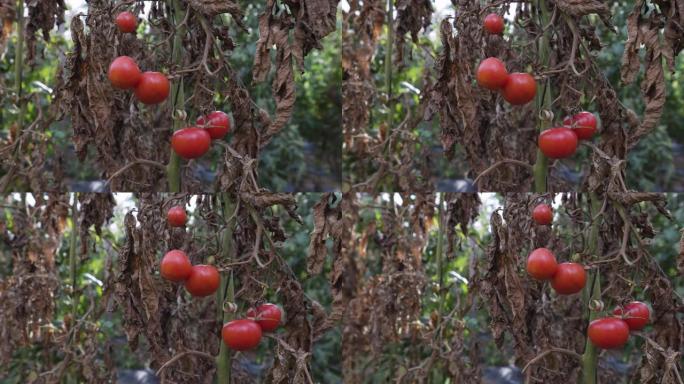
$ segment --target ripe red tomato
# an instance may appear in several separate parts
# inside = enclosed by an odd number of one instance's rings
[[[532,75],[525,73],[511,73],[503,88],[503,96],[506,101],[513,105],[523,105],[533,100],[536,94],[536,81]]]
[[[509,76],[504,64],[501,60],[491,57],[482,61],[477,69],[476,78],[480,86],[492,90],[496,90],[502,88],[506,83]]]
[[[137,20],[135,16],[131,12],[127,11],[123,11],[116,16],[115,22],[119,30],[123,33],[134,33],[136,29],[137,25]]]
[[[263,331],[268,332],[273,331],[278,328],[281,320],[282,313],[279,307],[273,304],[268,303],[259,306],[255,309],[251,307],[247,312],[248,318],[254,319],[261,327]]]
[[[255,321],[248,319],[240,319],[231,321],[225,324],[222,329],[222,338],[225,344],[230,348],[234,350],[241,351],[252,349],[258,345],[262,336],[262,331],[260,326]]]
[[[167,218],[168,222],[171,227],[180,227],[184,226],[187,220],[187,215],[184,207],[180,206],[172,206],[167,212]]]
[[[583,266],[579,264],[566,262],[558,265],[556,272],[551,281],[552,288],[559,294],[570,295],[581,291],[584,287],[586,283],[586,273]]]
[[[193,127],[187,127],[174,132],[172,137],[171,144],[174,151],[181,157],[187,160],[197,158],[202,156],[209,150],[211,142],[210,134],[204,129]]]
[[[162,277],[168,280],[176,282],[184,281],[190,276],[192,267],[189,259],[183,251],[179,250],[171,250],[165,254],[161,261],[160,272]]]
[[[192,268],[189,276],[185,282],[185,289],[194,296],[207,296],[213,294],[217,289],[220,282],[220,278],[218,270],[214,266],[208,265],[194,265]]]
[[[486,16],[484,20],[484,26],[485,30],[491,34],[501,34],[504,29],[504,19],[499,15],[495,13],[491,13]]]
[[[650,312],[649,308],[645,303],[637,301],[633,301],[623,307],[616,307],[613,312],[613,314],[621,317],[628,325],[630,330],[642,330],[648,323],[650,319]]]
[[[139,83],[142,77],[141,72],[134,59],[127,56],[119,56],[111,62],[108,72],[108,78],[113,86],[120,89],[128,89],[135,88]]]
[[[162,102],[169,96],[170,85],[166,76],[161,73],[148,71],[143,73],[138,84],[135,88],[135,94],[139,101],[145,104],[157,104]]]
[[[589,112],[583,111],[571,117],[570,116],[566,117],[563,121],[564,126],[568,127],[573,129],[577,136],[581,140],[588,140],[593,137],[597,130],[597,119],[593,114]]]
[[[539,248],[532,251],[529,255],[527,261],[527,273],[538,280],[550,280],[556,273],[558,266],[555,256],[549,249],[543,248]]]
[[[541,133],[538,139],[538,144],[541,151],[546,157],[554,159],[566,158],[573,155],[576,151],[578,143],[577,137],[573,130],[565,127],[559,127],[546,130]]]
[[[223,138],[230,130],[230,121],[228,116],[226,113],[219,111],[215,111],[206,116],[207,117],[202,116],[198,118],[196,122],[198,126],[207,130],[210,135],[212,140],[219,139]]]
[[[626,322],[620,319],[611,317],[596,319],[590,323],[588,329],[588,336],[592,343],[597,347],[605,349],[614,349],[623,347],[627,343],[629,336],[629,327]]]
[[[553,218],[553,213],[552,209],[549,205],[541,203],[537,205],[533,210],[532,217],[535,222],[540,225],[551,225]]]

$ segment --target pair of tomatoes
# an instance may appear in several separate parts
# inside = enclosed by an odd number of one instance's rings
[[[181,157],[187,160],[200,157],[208,151],[212,140],[222,139],[230,130],[230,120],[226,113],[219,111],[215,111],[206,116],[202,116],[197,119],[197,126],[183,128],[175,132],[172,137],[171,144],[174,151]]]
[[[281,321],[282,313],[280,309],[277,305],[267,303],[254,308],[250,308],[247,312],[247,319],[240,319],[231,321],[225,324],[222,329],[222,338],[224,342],[229,348],[239,351],[247,350],[255,348],[260,342],[263,332],[271,332],[277,329]]]
[[[584,287],[586,283],[586,273],[582,264],[567,262],[558,264],[554,255],[548,248],[539,248],[532,251],[529,255],[527,261],[527,272],[534,278],[540,280],[550,280],[552,288],[559,294],[566,295],[574,294],[580,292]]]
[[[161,276],[168,280],[175,282],[183,282],[187,291],[194,296],[203,297],[213,294],[219,286],[220,280],[219,272],[214,266],[208,265],[192,265],[187,255],[182,250],[171,250],[165,254],[161,261],[160,270]]]
[[[582,112],[572,116],[566,117],[563,122],[564,126],[549,129],[542,132],[539,137],[538,144],[541,151],[545,156],[554,159],[566,158],[572,156],[576,151],[579,140],[588,140],[592,138],[597,130],[597,121],[595,116],[589,112]]]
[[[133,89],[138,100],[146,105],[162,103],[168,96],[170,89],[170,85],[166,76],[159,72],[149,71],[142,73],[134,59],[127,56],[119,56],[110,65],[108,72],[108,78],[113,86],[120,89]]]
[[[607,349],[621,348],[628,342],[630,331],[635,331],[643,329],[648,323],[650,318],[650,311],[646,303],[635,301],[623,306],[619,306],[614,309],[613,313],[614,317],[606,317],[597,319],[591,322],[588,327],[587,334],[592,344],[600,348]]]
[[[532,216],[536,224],[541,225],[551,225],[553,218],[553,211],[550,205],[543,204],[539,204],[533,209]]]
[[[491,57],[482,61],[477,69],[476,76],[477,82],[483,87],[492,90],[499,90],[506,101],[514,105],[523,105],[533,100],[536,94],[536,81],[532,75],[525,73],[513,73],[509,74],[503,62],[497,58]]]

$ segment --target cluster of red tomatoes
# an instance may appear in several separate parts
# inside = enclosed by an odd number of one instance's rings
[[[562,127],[557,127],[546,130],[541,133],[538,140],[538,144],[541,151],[546,157],[554,159],[566,158],[573,155],[576,151],[579,140],[589,140],[593,137],[597,130],[597,119],[592,113],[584,111],[573,116],[569,116],[564,119]]]
[[[200,157],[208,151],[212,140],[222,139],[230,130],[230,120],[226,113],[219,111],[214,111],[208,115],[199,117],[196,122],[197,126],[188,127],[178,130],[173,134],[171,144],[174,151],[181,157],[187,160]]]
[[[118,56],[110,65],[108,72],[108,77],[112,85],[117,88],[126,90],[133,89],[137,99],[144,104],[157,104],[163,102],[168,96],[170,88],[169,82],[166,76],[159,72],[149,71],[142,73],[134,59],[128,56]],[[137,25],[136,18],[131,12],[125,11],[116,16],[115,22],[122,33],[134,33]]]
[[[512,105],[523,105],[533,100],[536,94],[537,85],[533,76],[527,73],[513,73],[509,74],[504,63],[496,57],[491,57],[482,61],[478,67],[476,77],[478,84],[486,89],[500,91],[504,99]],[[501,34],[504,29],[504,21],[502,17],[494,13],[485,16],[484,25],[485,30],[492,34]]]
[[[580,292],[584,287],[586,283],[586,272],[581,264],[569,262],[558,264],[555,256],[548,248],[537,248],[530,253],[527,259],[527,271],[529,275],[538,280],[550,280],[552,288],[559,294],[566,295],[574,294]],[[552,208],[546,204],[539,204],[534,209],[532,215],[534,221],[540,225],[550,225],[552,221],[553,215]]]
[[[247,318],[230,321],[223,326],[222,333],[223,342],[230,348],[239,351],[247,350],[255,348],[259,343],[262,337],[263,332],[271,332],[277,329],[280,325],[282,313],[280,309],[277,305],[267,303],[254,308],[250,308],[247,312]]]
[[[180,250],[175,249],[166,253],[161,262],[160,269],[161,276],[169,281],[178,282],[183,282],[187,291],[192,295],[198,297],[204,297],[212,294],[218,289],[220,282],[220,278],[218,270],[214,266],[208,265],[192,265],[186,253]],[[180,206],[174,206],[167,211],[167,221],[171,227],[180,227],[184,226],[187,220],[187,215],[185,209]]]
[[[648,306],[642,302],[634,301],[623,307],[619,306],[614,309],[613,316],[596,319],[590,323],[587,332],[590,341],[599,348],[608,349],[620,348],[627,343],[630,331],[643,329],[649,321],[650,313]],[[552,287],[559,294],[572,294],[580,292],[586,284],[586,274],[582,265],[575,263],[566,263],[558,264],[554,255],[551,251],[545,248],[538,248],[531,252],[527,260],[527,273],[538,280],[551,280]],[[539,225],[551,225],[553,217],[552,208],[546,204],[539,204],[533,209],[532,216],[534,221]]]

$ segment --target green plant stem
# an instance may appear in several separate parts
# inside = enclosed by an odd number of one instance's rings
[[[441,338],[441,330],[442,318],[444,311],[445,300],[444,283],[444,255],[443,251],[444,235],[445,226],[444,225],[444,208],[442,199],[445,195],[441,195],[439,203],[437,207],[438,211],[438,235],[436,247],[436,254],[435,254],[438,273],[438,292],[439,296],[438,309],[438,318],[436,327],[439,331],[437,337]],[[441,373],[439,369],[433,369],[433,382],[442,382]]]
[[[180,192],[181,179],[180,170],[180,158],[170,147],[170,159],[167,168],[167,176],[169,192]],[[171,95],[173,122],[173,130],[174,132],[181,128],[182,124],[181,120],[177,118],[176,113],[180,106],[184,105],[184,97],[183,82],[182,77],[172,84]],[[182,40],[186,30],[185,26],[181,26],[175,29],[172,50],[172,60],[173,64],[181,64],[182,58]],[[185,11],[178,0],[171,0],[174,21],[176,25],[185,18]]]
[[[392,96],[392,64],[393,42],[393,0],[388,0],[388,11],[387,15],[388,25],[388,30],[387,45],[385,55],[385,82],[387,93],[388,109],[387,126],[388,130],[391,130],[392,124],[392,110],[390,103]]]
[[[553,100],[550,79],[549,77],[542,83],[541,92],[537,92],[536,101],[536,109],[543,118],[539,118],[539,133],[550,127],[551,121],[544,116],[544,111],[550,111]],[[540,193],[546,192],[547,186],[548,160],[538,148],[536,162],[533,170],[534,176],[535,192]],[[539,42],[538,53],[543,68],[549,68],[550,62],[550,40],[551,28],[544,30]],[[551,17],[546,0],[538,0],[539,22],[542,28],[546,27],[551,21]]]
[[[585,350],[582,356],[582,384],[597,384],[597,372],[598,354],[596,348],[588,339],[585,342]],[[598,269],[589,273],[589,280],[590,282],[589,289],[585,290],[584,297],[585,307],[588,308],[587,324],[598,317],[598,312],[590,310],[592,301],[601,299],[601,294],[600,273]],[[599,231],[602,220],[602,216],[598,214],[591,225],[587,253],[593,256],[598,249]],[[590,195],[591,216],[597,215],[600,210],[601,206],[598,196],[593,191]]]
[[[24,30],[24,0],[19,0],[17,6],[17,40],[15,48],[15,86],[17,98],[17,104],[19,108],[19,112],[17,120],[18,131],[21,132],[23,124],[23,119],[25,111],[25,106],[21,99],[22,93],[23,63]]]
[[[227,192],[220,195],[223,211],[223,216],[226,220],[226,227],[223,233],[221,252],[222,259],[231,261],[234,255],[233,230],[235,222],[235,212],[236,206]],[[223,303],[227,301],[234,304],[234,279],[232,269],[229,273],[222,273],[221,286],[217,293],[218,311],[218,317],[223,324],[233,319],[233,312],[223,311]],[[218,384],[229,384],[231,375],[231,352],[223,342],[221,342],[219,354],[217,357],[217,380]]]
[[[78,196],[75,192],[73,195],[72,212],[72,229],[70,237],[69,251],[70,269],[70,278],[72,286],[72,315],[74,323],[78,318],[78,307],[79,297],[77,287],[77,270],[78,266],[77,249],[77,213],[78,215],[77,206]]]

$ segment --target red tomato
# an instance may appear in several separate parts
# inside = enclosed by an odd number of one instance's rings
[[[549,205],[545,204],[538,204],[533,210],[532,216],[535,222],[540,225],[551,225],[553,217],[553,213],[552,209]]]
[[[486,16],[484,20],[484,26],[485,30],[491,34],[501,34],[504,29],[504,19],[499,15],[495,13],[491,13]]]
[[[506,84],[508,77],[508,73],[503,62],[497,58],[491,57],[482,61],[477,69],[476,78],[480,86],[492,90],[496,90],[501,88]]]
[[[565,126],[573,129],[577,136],[581,140],[588,140],[592,138],[595,134],[597,130],[597,119],[593,114],[589,112],[583,111],[571,117],[566,117],[563,122]]]
[[[252,349],[258,345],[262,336],[262,331],[260,326],[255,321],[247,319],[240,319],[231,321],[225,324],[222,329],[222,337],[225,344],[230,348],[234,350],[241,351]]]
[[[127,56],[119,56],[111,62],[108,72],[108,78],[113,86],[120,89],[128,89],[135,88],[139,83],[142,77],[141,72],[134,59]]]
[[[206,116],[207,117],[202,116],[197,119],[197,125],[207,130],[210,135],[212,140],[219,139],[223,138],[230,130],[230,121],[228,115],[223,112],[219,111],[215,111]]]
[[[514,105],[523,105],[533,100],[536,94],[536,81],[532,75],[525,73],[511,73],[503,88],[503,96],[505,100]]]
[[[554,159],[566,158],[573,155],[576,151],[578,143],[577,137],[573,130],[565,127],[559,127],[546,130],[541,133],[538,139],[538,145],[541,151],[546,157]]]
[[[645,303],[637,301],[633,301],[623,307],[616,307],[613,312],[613,314],[621,317],[628,325],[631,330],[642,330],[648,323],[650,319],[650,312],[649,308]]]
[[[143,73],[138,84],[135,89],[135,94],[139,101],[145,104],[157,104],[162,102],[169,96],[170,85],[166,76],[158,72],[148,72]]]
[[[123,33],[134,33],[136,29],[137,25],[137,20],[135,16],[131,12],[127,11],[123,11],[116,16],[115,22],[119,30]]]
[[[193,127],[187,127],[174,132],[172,137],[171,144],[174,151],[181,157],[187,160],[197,158],[202,156],[209,150],[211,142],[211,138],[208,132],[204,129]]]
[[[543,248],[538,248],[530,253],[527,260],[527,273],[538,280],[550,280],[556,273],[558,266],[555,256],[549,249]]]
[[[213,294],[217,289],[220,282],[220,278],[218,270],[214,266],[208,265],[194,265],[192,268],[189,276],[185,282],[185,289],[194,296],[199,296],[201,297]]]
[[[627,343],[629,336],[629,327],[625,321],[617,318],[601,318],[593,321],[589,324],[588,331],[588,336],[592,343],[597,347],[605,349],[614,349],[623,347]]]
[[[255,309],[251,307],[247,312],[248,318],[254,319],[260,326],[263,331],[268,332],[273,331],[278,328],[280,324],[282,313],[279,307],[273,304],[268,303],[259,306]]]
[[[184,226],[187,220],[187,215],[184,207],[180,206],[172,206],[167,212],[167,218],[168,222],[171,227],[180,227]]]
[[[551,281],[552,288],[559,294],[570,295],[581,291],[584,287],[586,283],[586,273],[582,265],[575,263],[566,263],[568,262],[559,264],[557,270]]]
[[[176,282],[184,281],[190,276],[192,267],[189,259],[183,251],[179,250],[171,250],[165,254],[161,261],[160,272],[162,277],[168,280]]]

